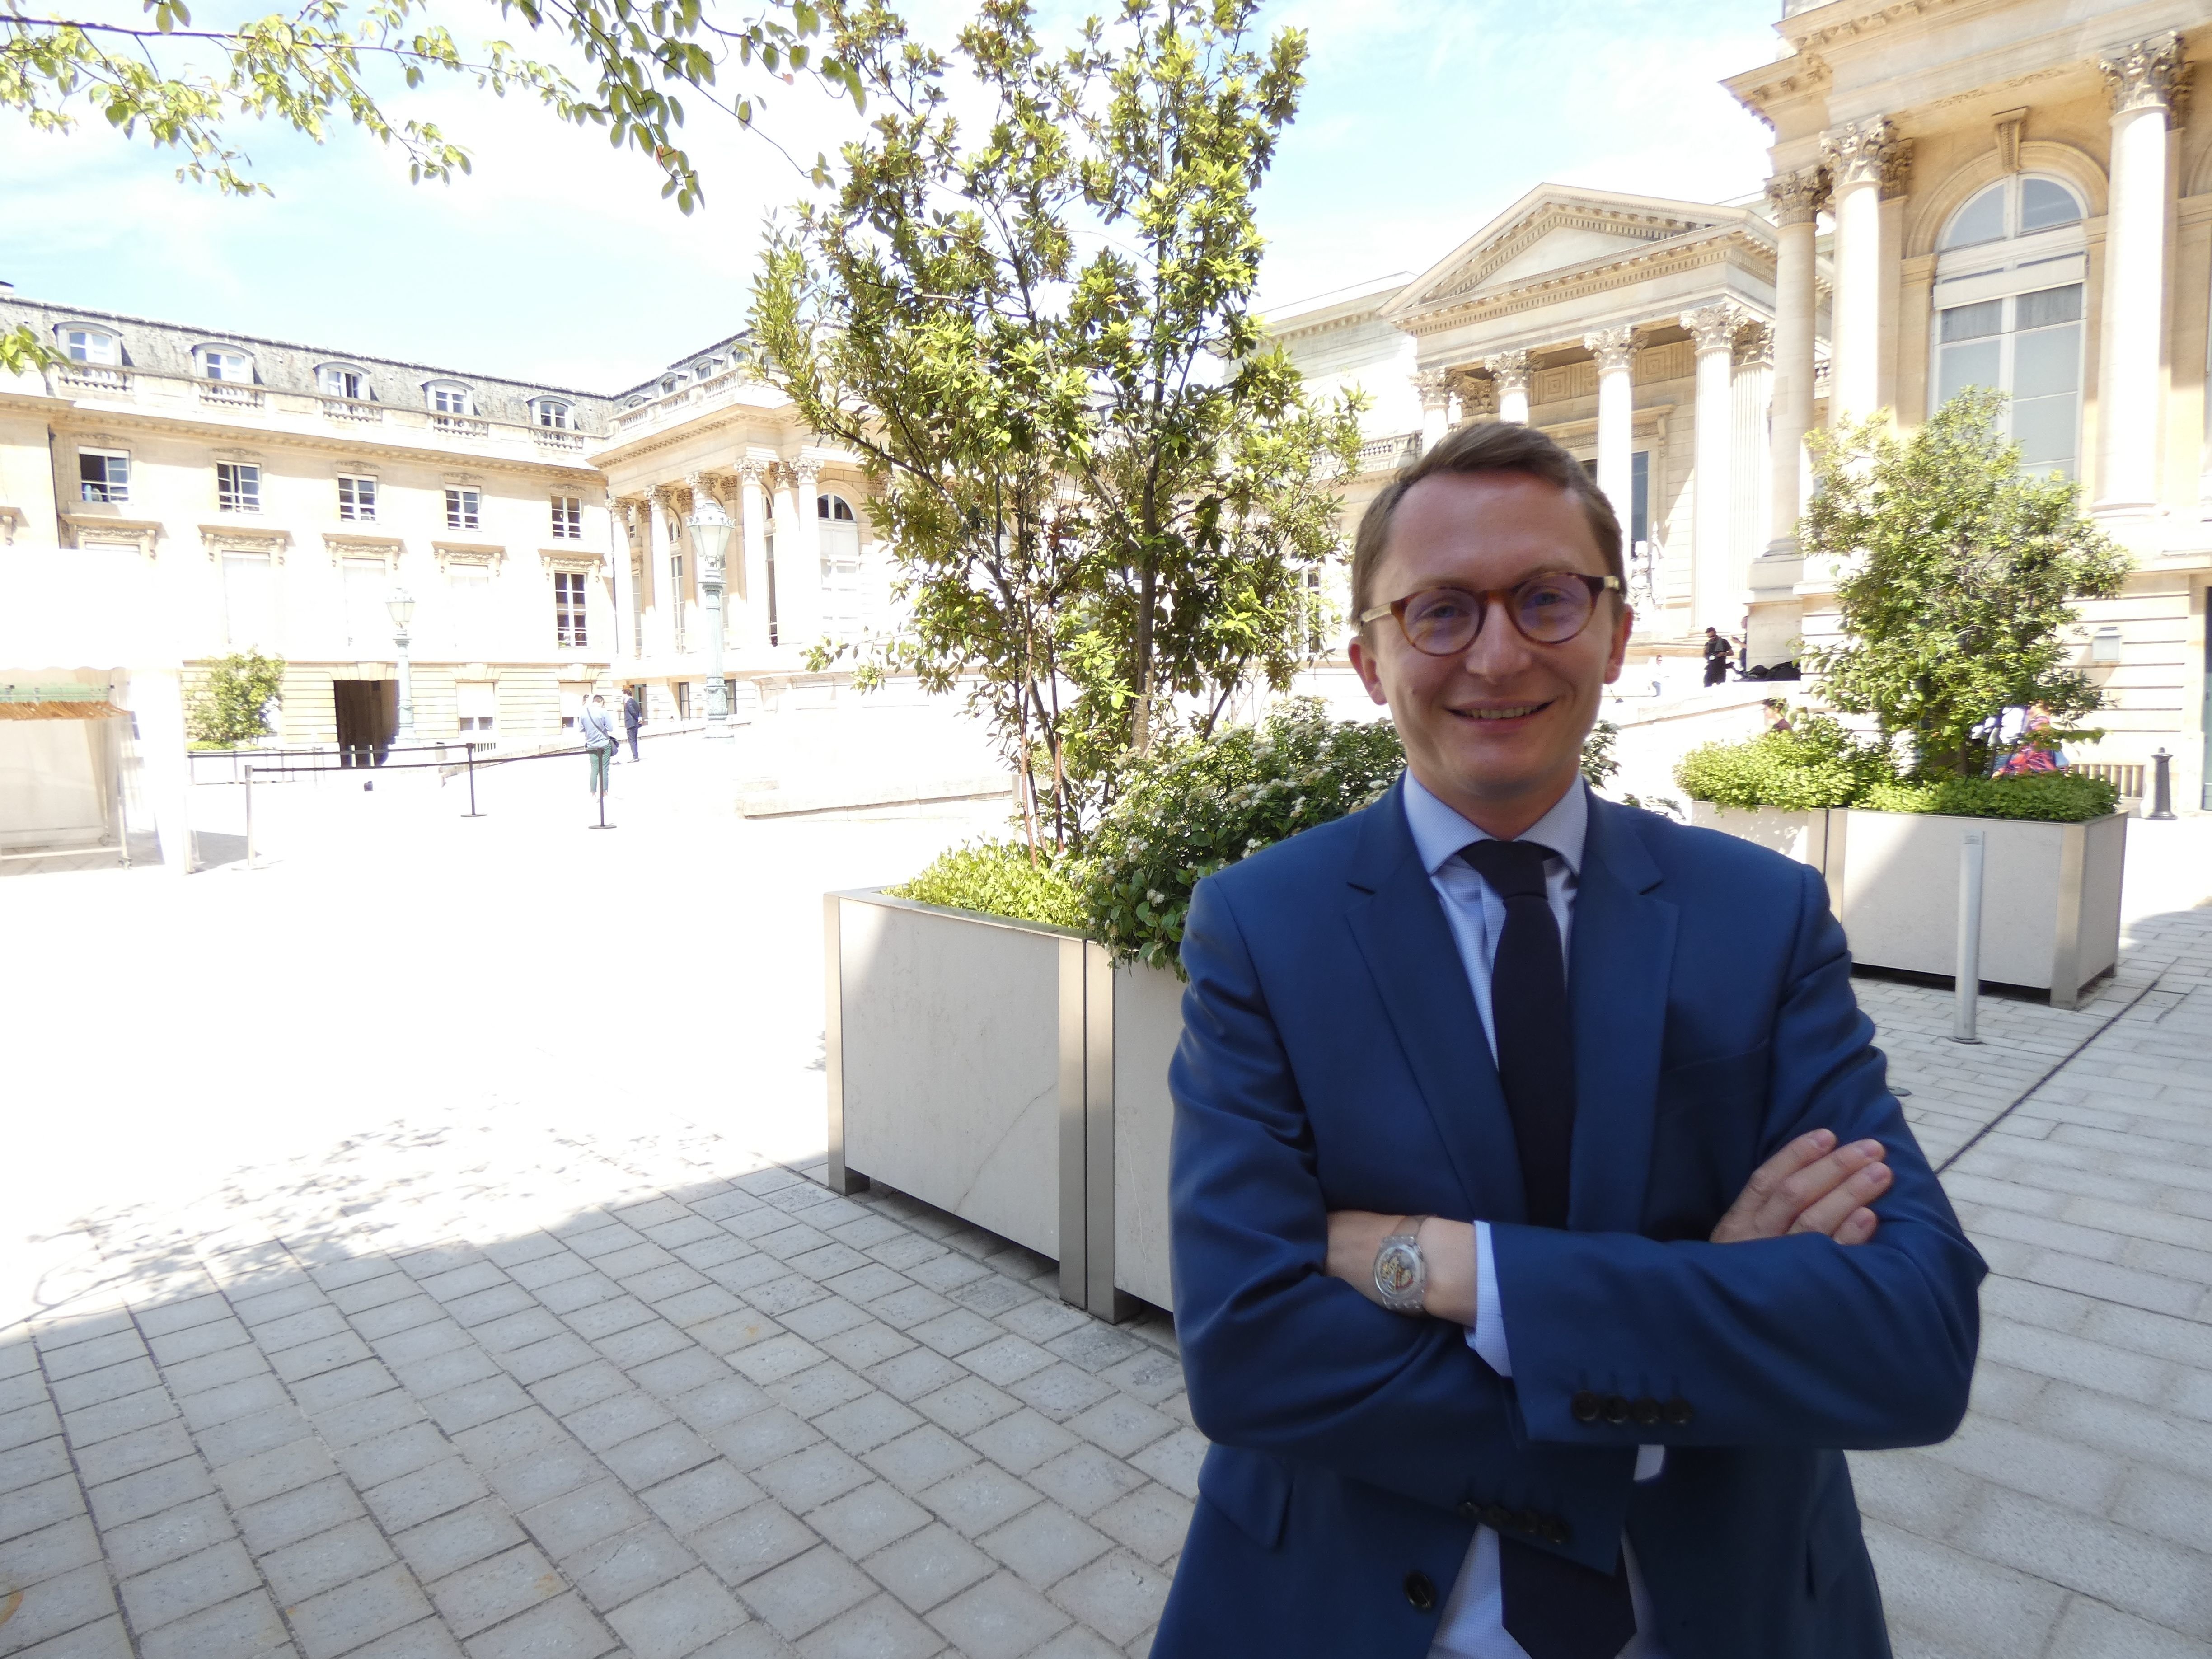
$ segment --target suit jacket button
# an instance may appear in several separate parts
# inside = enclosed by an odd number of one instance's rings
[[[1625,1397],[1615,1395],[1607,1396],[1604,1402],[1604,1416],[1607,1422],[1616,1425],[1626,1423],[1629,1417],[1629,1403]]]
[[[1482,1516],[1482,1506],[1471,1500],[1463,1500],[1457,1506],[1457,1512],[1462,1518],[1473,1522],[1480,1522]]]
[[[1510,1529],[1514,1524],[1512,1513],[1503,1505],[1492,1504],[1483,1510],[1483,1521],[1494,1530],[1502,1532]]]
[[[1428,1576],[1417,1571],[1407,1574],[1404,1581],[1403,1589],[1408,1602],[1418,1613],[1427,1613],[1434,1607],[1436,1601],[1435,1587]]]
[[[1571,1402],[1571,1413],[1577,1421],[1587,1424],[1596,1421],[1601,1413],[1601,1401],[1599,1396],[1591,1391],[1585,1390],[1575,1394]]]
[[[1662,1409],[1665,1422],[1674,1426],[1685,1426],[1692,1421],[1693,1414],[1692,1407],[1687,1401],[1677,1396],[1666,1401]]]
[[[1632,1413],[1638,1423],[1647,1426],[1657,1424],[1661,1418],[1661,1407],[1658,1401],[1649,1396],[1637,1398],[1632,1407]]]

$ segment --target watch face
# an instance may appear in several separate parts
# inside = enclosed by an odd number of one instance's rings
[[[1378,1255],[1375,1268],[1375,1279],[1379,1290],[1389,1296],[1401,1297],[1409,1294],[1417,1288],[1419,1278],[1419,1262],[1417,1249],[1407,1244],[1393,1244],[1386,1247]]]

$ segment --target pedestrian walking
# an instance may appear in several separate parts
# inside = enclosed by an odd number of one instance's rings
[[[622,714],[633,763],[639,759],[638,734],[644,716],[635,688],[631,688],[625,695]]]
[[[1725,681],[1733,651],[1729,641],[1719,635],[1716,627],[1706,628],[1703,652],[1705,665],[1704,684],[1708,687],[1722,684]]]
[[[585,706],[580,722],[580,734],[586,748],[589,764],[590,791],[595,794],[605,794],[608,782],[608,769],[617,744],[604,696],[595,693]]]

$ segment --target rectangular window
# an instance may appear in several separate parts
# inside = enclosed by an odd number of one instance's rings
[[[368,395],[367,378],[356,370],[336,366],[325,366],[318,371],[319,386],[325,394],[356,400],[366,399]]]
[[[496,730],[496,683],[485,681],[473,682],[456,682],[457,718],[458,730],[464,739],[482,745],[490,739]]]
[[[377,480],[373,477],[341,475],[337,477],[338,515],[343,520],[373,522],[377,517]]]
[[[120,503],[129,501],[129,455],[117,452],[80,451],[79,458],[82,500],[87,502]]]
[[[218,505],[220,512],[257,513],[260,510],[260,467],[254,464],[221,462],[216,465]]]
[[[203,365],[206,378],[216,380],[245,381],[252,379],[251,367],[246,358],[239,354],[211,349],[203,353]]]
[[[1941,309],[1937,316],[1936,400],[1939,405],[1969,386],[1984,386],[2010,394],[2005,416],[2009,435],[2021,447],[2021,465],[2025,471],[2072,477],[2075,471],[2081,375],[2083,287],[2075,283]]]
[[[65,353],[72,361],[95,365],[113,365],[117,360],[114,337],[92,330],[70,329],[64,331],[62,337]]]
[[[689,720],[691,716],[690,683],[679,681],[672,684],[677,708],[677,717],[678,720]]]
[[[459,386],[438,386],[431,388],[432,408],[435,413],[464,416],[469,413],[469,394],[465,389]]]
[[[445,491],[447,526],[450,529],[475,530],[480,527],[481,491],[473,488],[447,488]]]
[[[588,643],[586,624],[586,575],[582,573],[556,572],[555,575],[556,643],[561,647],[586,647]]]
[[[551,499],[551,533],[554,538],[564,539],[581,539],[581,499],[574,496],[556,496]]]

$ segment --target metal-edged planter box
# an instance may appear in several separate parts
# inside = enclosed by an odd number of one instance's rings
[[[1059,1261],[1062,1298],[1106,1318],[1128,1317],[1133,1297],[1165,1306],[1170,1296],[1166,1257],[1167,1061],[1180,1035],[1179,988],[1171,975],[1148,968],[1114,969],[1105,950],[1071,930],[921,903],[866,890],[825,896],[826,1057],[830,1183],[839,1191],[854,1191],[873,1178]]]
[[[2076,823],[1852,810],[1830,811],[1826,872],[1832,904],[1846,932],[1855,963],[1872,967],[1942,975],[1957,971],[1961,837],[1978,829],[1985,837],[1980,977],[1986,981],[2048,990],[2053,1006],[2077,1007],[2082,989],[2117,965],[2127,819],[2118,813]]]
[[[1980,830],[1985,845],[1980,975],[1984,981],[2048,990],[2054,1006],[2076,1007],[2083,989],[2117,964],[2127,818],[2118,814],[2075,823],[1835,809],[1809,811],[1723,808],[1692,802],[1691,821],[1772,848],[1821,871],[1856,965],[1946,975],[1957,971],[1961,841],[1966,830]]]

